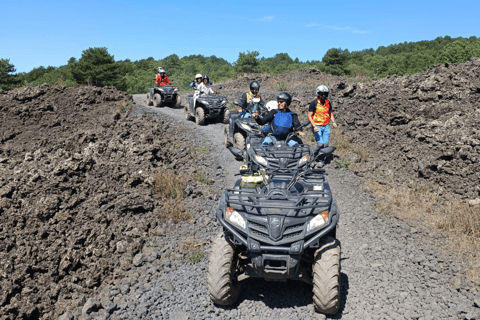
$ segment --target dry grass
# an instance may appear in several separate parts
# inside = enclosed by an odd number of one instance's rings
[[[154,179],[153,190],[154,195],[162,200],[163,206],[158,212],[160,219],[170,219],[176,222],[189,220],[193,218],[186,210],[184,206],[184,202],[185,193],[184,191],[186,179],[183,175],[174,173],[172,170],[160,169],[155,172],[153,176]]]
[[[201,260],[205,255],[204,250],[204,246],[209,244],[209,242],[207,241],[199,241],[195,236],[192,238],[188,237],[185,241],[178,244],[179,250],[185,254],[186,256],[187,261],[193,263],[197,263],[201,261]]]
[[[480,262],[477,255],[480,249],[480,206],[472,207],[458,199],[452,197],[448,199],[440,197],[439,195],[424,188],[418,188],[414,186],[406,187],[396,187],[383,185],[369,181],[365,183],[368,188],[375,196],[377,200],[375,205],[375,209],[388,216],[394,216],[407,221],[416,222],[416,225],[422,225],[428,230],[434,230],[438,232],[442,232],[449,240],[444,247],[449,251],[460,256],[467,272],[469,280],[480,285],[479,271],[480,273]]]

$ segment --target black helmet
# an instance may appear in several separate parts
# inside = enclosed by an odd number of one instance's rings
[[[291,104],[292,98],[292,97],[289,93],[285,92],[281,92],[276,95],[276,99],[278,100],[280,99],[285,100],[286,104],[286,108],[287,107]]]
[[[209,76],[205,74],[206,75],[203,75],[202,79],[206,79],[209,80]]]
[[[261,84],[257,81],[252,81],[249,86],[251,92],[254,88],[255,89],[259,90],[261,86]]]

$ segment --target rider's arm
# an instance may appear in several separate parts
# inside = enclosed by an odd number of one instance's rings
[[[266,123],[270,122],[274,119],[274,115],[279,111],[276,109],[274,109],[270,111],[262,116],[260,114],[256,119],[257,123],[261,125],[265,124]]]
[[[316,110],[316,100],[315,100],[310,103],[308,111],[308,119],[313,128],[315,125],[313,121],[313,116]]]

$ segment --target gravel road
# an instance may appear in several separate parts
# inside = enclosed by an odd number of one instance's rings
[[[349,171],[330,164],[327,169],[333,193],[337,198],[341,214],[337,235],[342,245],[341,272],[341,303],[340,312],[330,319],[480,319],[478,288],[464,280],[464,272],[454,256],[441,249],[447,242],[442,236],[418,230],[403,221],[383,216],[372,208],[374,203],[368,194],[363,192],[359,179]],[[159,260],[143,261],[141,256],[133,259],[134,266],[129,276],[109,285],[84,304],[81,314],[65,313],[59,319],[327,319],[324,315],[315,313],[312,301],[312,289],[309,285],[299,282],[276,283],[255,279],[244,280],[241,296],[234,307],[217,307],[209,301],[206,284],[207,259],[209,248],[208,244],[205,248],[205,255],[198,264],[176,259],[160,265]],[[216,161],[226,172],[226,184],[231,185],[239,165],[223,145],[223,123],[212,123],[199,127],[193,122],[188,122],[215,154]],[[146,107],[145,95],[134,95],[135,106],[134,115],[145,114],[154,117],[165,117],[186,124],[182,109]],[[216,207],[209,207],[205,209],[205,220],[194,222],[196,232],[206,239],[212,239],[222,230],[214,217]],[[184,223],[170,227],[178,231],[167,240],[173,244],[165,249],[165,239],[148,245],[160,253],[170,249],[174,255],[175,245],[184,233]]]

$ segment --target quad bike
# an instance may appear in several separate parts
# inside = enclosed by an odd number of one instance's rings
[[[220,200],[216,215],[223,229],[213,243],[210,255],[207,278],[209,295],[213,302],[220,305],[231,305],[235,303],[240,293],[242,280],[249,278],[262,278],[268,281],[300,280],[313,285],[313,300],[316,311],[326,314],[334,314],[339,310],[340,244],[336,237],[336,229],[339,217],[336,200],[332,195],[325,170],[312,168],[315,161],[332,154],[334,147],[310,149],[306,146],[289,147],[283,140],[263,155],[255,154],[251,158],[251,162],[241,168],[241,176],[232,189],[227,189]],[[242,151],[231,146],[229,150],[237,157],[243,157]],[[247,149],[247,154],[253,153],[255,147]]]
[[[227,106],[228,99],[224,96],[208,95],[199,95],[197,90],[195,93],[186,97],[188,103],[184,106],[184,115],[186,120],[195,120],[196,124],[200,125],[204,125],[207,118],[213,119],[220,118],[223,123],[228,123],[228,118],[229,110]]]
[[[177,107],[181,107],[181,98],[178,94],[178,86],[166,85],[162,86],[156,86],[148,88],[147,99],[147,105],[152,106],[159,107],[163,105],[168,105]]]
[[[243,151],[245,150],[245,142],[247,138],[248,133],[251,133],[251,126],[258,126],[253,118],[243,118],[241,114],[237,111],[230,111],[228,122],[224,129],[224,143],[227,148],[233,146]],[[276,101],[269,101],[264,107],[260,107],[260,111],[263,113],[278,108]],[[238,106],[239,105],[238,101],[233,103]],[[259,100],[255,102],[259,103]]]

